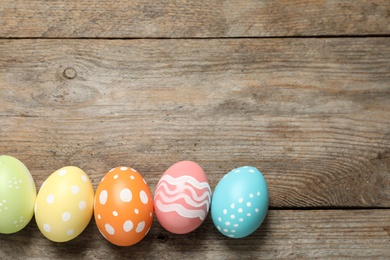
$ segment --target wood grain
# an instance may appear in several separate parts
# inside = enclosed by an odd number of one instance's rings
[[[164,230],[155,219],[149,234],[137,245],[130,247],[114,247],[100,235],[93,220],[79,237],[67,243],[53,243],[43,237],[34,220],[22,231],[11,235],[0,234],[0,259],[232,259],[273,259],[282,258],[313,259],[390,259],[390,37],[390,0],[327,0],[273,1],[240,0],[195,1],[173,0],[160,1],[110,0],[69,1],[51,0],[0,0],[0,154],[11,154],[23,161],[31,171],[38,189],[52,172],[65,165],[77,165],[90,175],[95,190],[102,176],[113,167],[121,165],[131,166],[141,172],[153,192],[160,177],[169,166],[180,160],[194,160],[203,167],[213,189],[225,173],[238,166],[253,165],[263,172],[269,185],[271,210],[261,228],[249,237],[242,239],[230,239],[221,235],[214,226],[209,215],[201,227],[188,235],[174,235]]]
[[[95,259],[121,259],[125,258],[140,259],[191,259],[195,258],[210,259],[244,259],[309,258],[336,259],[334,258],[385,259],[390,258],[390,228],[389,224],[390,210],[317,210],[311,211],[289,210],[271,210],[262,226],[250,236],[242,239],[233,239],[225,237],[216,230],[209,216],[201,227],[194,232],[184,235],[177,235],[169,233],[155,222],[147,236],[139,243],[130,247],[119,247],[112,245],[103,238],[98,231],[94,221],[92,221],[83,233],[74,240],[66,243],[54,243],[44,238],[33,220],[23,231],[10,235],[0,235],[1,246],[0,258],[5,259],[48,258],[53,259],[62,258]]]
[[[390,13],[390,2],[386,0],[352,0],[342,1],[332,0],[324,1],[312,0],[292,1],[288,0],[278,1],[267,0],[263,1],[249,0],[236,1],[232,0],[203,0],[195,1],[173,0],[162,1],[116,0],[104,0],[85,1],[71,0],[67,1],[55,0],[50,1],[38,0],[33,1],[13,0],[2,0],[0,6],[0,37],[7,38],[39,37],[48,38],[58,37],[63,38],[147,38],[240,37],[306,36],[373,35],[384,35],[390,33],[389,17]]]
[[[163,172],[175,162],[186,159],[196,161],[205,169],[213,189],[223,174],[238,166],[251,165],[258,167],[265,175],[270,189],[271,207],[390,207],[390,73],[390,38],[373,38],[293,39],[155,40],[0,40],[0,154],[14,155],[25,163],[32,172],[38,187],[49,174],[66,165],[77,165],[89,174],[95,187],[104,174],[113,167],[120,165],[131,166],[143,174],[153,190]]]

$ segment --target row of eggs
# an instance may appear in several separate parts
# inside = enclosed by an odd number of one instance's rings
[[[16,232],[25,227],[35,214],[37,226],[45,237],[56,242],[65,242],[75,238],[86,228],[93,214],[100,233],[110,242],[119,246],[130,246],[142,240],[151,229],[154,213],[162,227],[175,234],[183,234],[191,232],[202,224],[211,208],[212,219],[217,229],[225,236],[235,238],[242,238],[254,232],[262,223],[267,213],[269,200],[267,184],[261,172],[254,167],[246,166],[232,170],[219,181],[212,195],[207,176],[199,165],[190,161],[181,161],[171,166],[159,179],[153,200],[149,187],[139,172],[129,167],[116,167],[105,174],[98,186],[95,194],[89,177],[83,170],[74,166],[64,167],[54,172],[45,180],[37,195],[34,181],[29,171],[24,164],[12,156],[2,155],[0,159],[0,233],[8,234]]]

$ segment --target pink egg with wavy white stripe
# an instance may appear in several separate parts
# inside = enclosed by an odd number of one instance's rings
[[[191,161],[181,161],[171,166],[162,176],[157,185],[154,197],[154,207],[156,216],[160,224],[168,231],[177,234],[183,234],[191,232],[200,226],[205,219],[209,211],[212,194],[207,177],[202,168],[197,164]]]

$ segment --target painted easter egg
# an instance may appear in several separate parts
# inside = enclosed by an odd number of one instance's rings
[[[86,173],[78,167],[72,166],[68,166],[60,169],[51,174],[43,183],[38,193],[35,205],[35,217],[38,227],[43,235],[50,240],[56,242],[65,242],[73,239],[83,232],[92,217],[93,207],[94,191],[90,180]]]
[[[36,197],[36,189],[34,181],[29,171],[23,163],[14,157],[6,155],[2,155],[0,158],[0,233],[7,234],[14,233],[24,228],[30,221],[33,215],[33,210]]]
[[[129,246],[137,243],[143,239],[149,231],[151,227],[153,219],[153,204],[150,190],[146,182],[141,175],[135,170],[129,167],[116,167],[107,173],[100,182],[97,189],[94,204],[94,215],[97,226],[100,232],[107,240],[116,245],[121,246]]]
[[[206,175],[201,167],[196,163],[189,161],[181,161],[171,166],[162,176],[157,185],[154,197],[154,203],[156,216],[160,224],[167,230],[173,233],[180,234],[188,233],[199,227],[203,222],[208,214],[211,198],[211,190]]]
[[[265,218],[268,210],[268,204],[269,200],[268,189],[265,179],[261,172],[256,168],[248,166],[244,166],[233,170],[223,177],[216,186],[212,200],[211,213],[212,219],[217,229],[225,236],[235,238],[241,238],[249,235],[255,231],[261,224]]]

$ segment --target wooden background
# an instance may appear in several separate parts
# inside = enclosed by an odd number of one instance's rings
[[[93,220],[79,237],[68,243],[53,243],[43,237],[33,219],[23,231],[10,235],[0,235],[0,258],[87,258],[181,259],[296,258],[390,258],[390,4],[389,0],[301,1],[211,0],[188,1],[184,0],[146,1],[133,0],[47,1],[0,0],[0,153],[17,157],[30,169],[38,188],[51,173],[64,166],[73,165],[80,167],[90,176],[95,190],[104,173],[119,165],[131,166],[143,174],[153,192],[160,177],[169,166],[181,160],[193,160],[203,167],[213,189],[224,174],[238,166],[253,165],[263,172],[269,185],[270,211],[260,229],[245,239],[229,239],[220,234],[213,225],[210,216],[200,228],[188,235],[175,235],[163,230],[155,219],[149,234],[138,244],[131,247],[114,247],[100,235]]]

